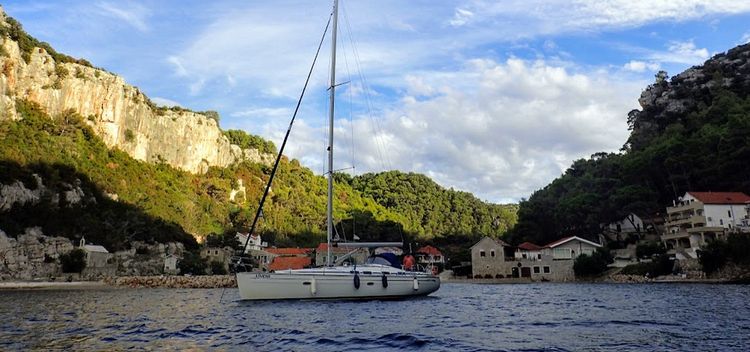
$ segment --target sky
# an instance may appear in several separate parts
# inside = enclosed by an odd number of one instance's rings
[[[487,1],[483,0],[342,0],[339,24],[335,152],[335,168],[357,174],[395,169],[426,174],[444,187],[471,192],[483,200],[499,203],[519,202],[561,175],[573,161],[601,151],[617,152],[627,140],[627,112],[638,107],[638,97],[660,69],[674,75],[721,52],[750,41],[750,1],[526,0]],[[239,129],[268,138],[280,145],[333,4],[326,0],[217,1],[26,1],[3,1],[5,12],[20,21],[28,33],[70,56],[86,58],[94,65],[118,74],[162,105],[179,105],[197,111],[218,110],[223,129]],[[327,38],[285,152],[319,174],[325,173],[328,69],[330,48]]]

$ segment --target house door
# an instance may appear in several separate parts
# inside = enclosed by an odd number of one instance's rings
[[[531,277],[531,268],[529,267],[522,267],[521,270],[521,277]]]
[[[514,278],[518,278],[519,276],[519,271],[517,267],[513,267],[512,270],[512,277]]]

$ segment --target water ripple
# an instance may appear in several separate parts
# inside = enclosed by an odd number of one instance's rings
[[[567,351],[590,350],[604,351],[701,350],[743,351],[750,343],[750,307],[746,303],[750,298],[750,285],[676,285],[548,284],[488,285],[446,284],[432,298],[399,301],[333,302],[246,302],[238,300],[237,290],[226,290],[221,302],[222,290],[119,289],[83,291],[0,291],[0,350],[157,350],[360,351],[420,350],[439,351]]]

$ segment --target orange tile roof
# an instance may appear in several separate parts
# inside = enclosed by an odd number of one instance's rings
[[[432,246],[428,245],[420,248],[415,252],[419,253],[422,253],[435,256],[436,255],[442,255],[442,253],[436,248]]]
[[[269,266],[268,269],[271,270],[299,269],[305,268],[310,266],[312,262],[310,257],[276,257]]]
[[[694,192],[686,192],[688,193],[700,201],[705,204],[744,204],[750,201],[750,196],[749,196],[742,192]]]
[[[267,248],[266,250],[267,252],[281,256],[303,256],[308,254],[313,249],[305,248]]]
[[[347,253],[351,251],[352,249],[345,248],[341,247],[333,246],[331,251],[333,252],[331,253]],[[317,253],[327,252],[326,251],[328,247],[327,243],[320,243],[318,247],[316,249]]]
[[[536,251],[541,249],[542,247],[539,246],[530,242],[525,242],[517,246],[519,247],[517,248],[529,251]]]

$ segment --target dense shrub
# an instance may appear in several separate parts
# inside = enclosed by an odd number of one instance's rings
[[[18,43],[22,58],[27,63],[29,63],[31,58],[31,54],[34,48],[42,48],[58,63],[76,63],[82,65],[91,67],[91,64],[87,61],[83,59],[76,59],[70,56],[56,52],[47,42],[41,42],[24,31],[21,24],[12,17],[6,16],[5,20],[8,26],[0,26],[0,36],[6,37],[6,36]]]
[[[63,273],[80,273],[85,269],[86,265],[86,254],[84,250],[79,248],[76,248],[67,253],[62,254],[59,258],[61,263]]]
[[[674,262],[665,254],[655,256],[652,261],[629,265],[623,268],[620,272],[620,274],[627,275],[636,275],[643,276],[647,275],[652,277],[671,274],[673,271]]]
[[[199,253],[193,252],[185,252],[183,257],[178,263],[178,268],[183,276],[187,274],[194,275],[206,275],[207,263],[205,259],[201,257]]]
[[[639,258],[650,258],[656,255],[661,255],[666,253],[666,249],[662,242],[651,241],[641,244],[637,245],[636,250],[636,256]]]
[[[219,261],[212,261],[210,264],[210,268],[211,274],[216,275],[226,275],[227,271],[224,263]]]
[[[223,234],[219,235],[215,234],[210,234],[206,236],[205,243],[206,247],[213,247],[222,248],[229,247],[236,250],[242,248],[243,245],[232,232],[230,232]]]
[[[577,257],[574,262],[574,271],[576,276],[587,277],[597,276],[607,270],[607,265],[612,263],[613,259],[607,250],[599,248],[592,255],[582,254]]]
[[[727,241],[721,240],[712,241],[698,251],[699,261],[704,272],[708,273],[712,273],[721,268],[730,262],[740,265],[750,265],[750,235],[739,233],[733,233],[728,236]]]
[[[231,144],[237,145],[243,149],[256,149],[262,153],[276,154],[277,150],[273,142],[266,140],[261,137],[247,133],[241,130],[230,130],[232,129],[224,131],[224,134],[228,139]]]

